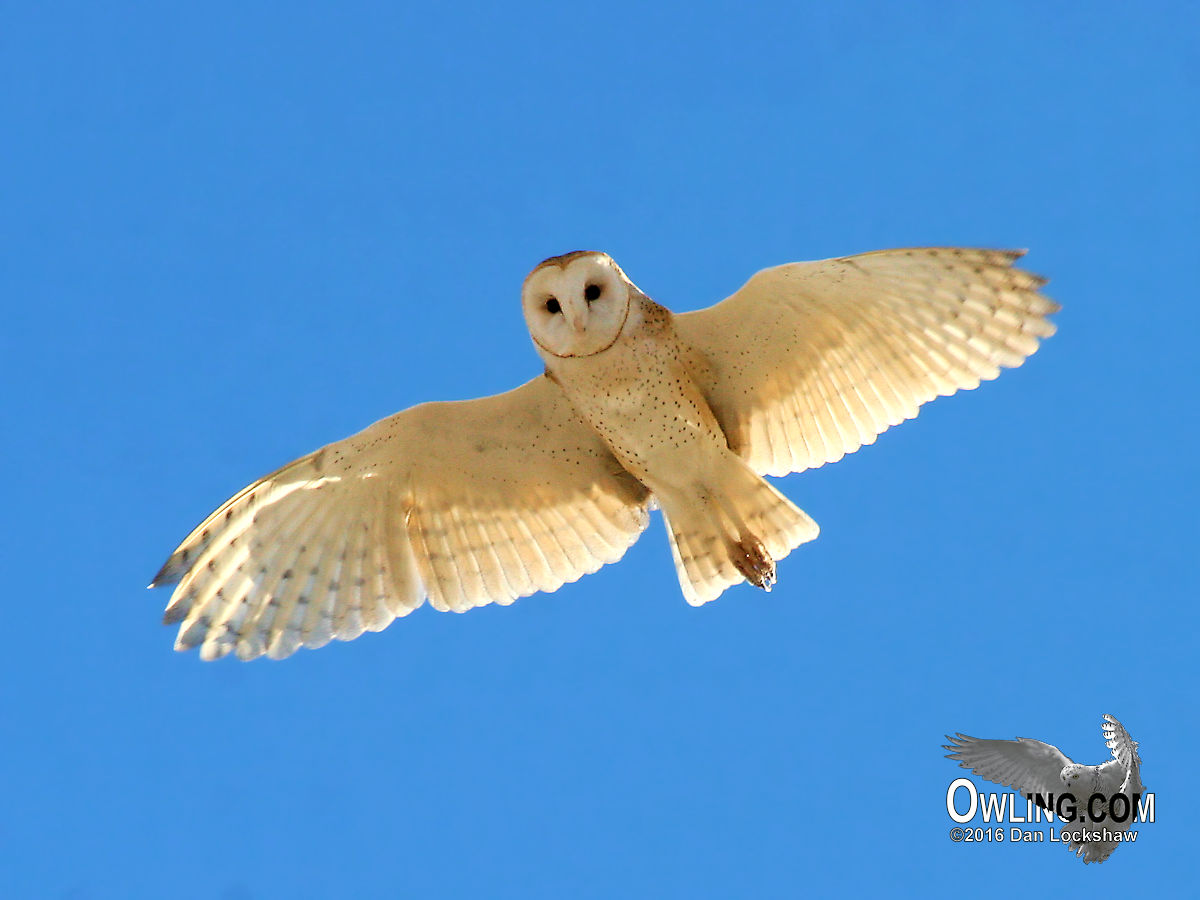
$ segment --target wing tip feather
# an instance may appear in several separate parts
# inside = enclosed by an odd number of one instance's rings
[[[179,550],[166,560],[147,585],[147,589],[153,589],[178,583],[187,570],[184,564],[187,560],[186,552],[181,556]]]
[[[185,619],[190,608],[187,604],[181,603],[169,605],[163,613],[162,624],[168,626],[172,626],[180,623]]]

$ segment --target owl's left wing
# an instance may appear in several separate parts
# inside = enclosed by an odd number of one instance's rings
[[[1056,327],[1045,318],[1060,307],[1037,292],[1044,279],[1011,266],[1022,252],[953,248],[883,250],[849,257],[779,266],[759,272],[731,297],[706,309],[674,316],[678,337],[702,356],[694,373],[733,449],[761,474],[782,475],[822,465],[871,442],[888,427],[915,416],[922,403],[996,377],[1002,367],[1018,367]]]
[[[1111,751],[1114,758],[1126,772],[1119,792],[1128,795],[1145,791],[1140,776],[1140,757],[1138,753],[1138,743],[1134,741],[1119,721],[1107,713],[1103,717],[1102,731],[1107,746]]]
[[[359,433],[299,459],[243,489],[200,524],[171,556],[151,585],[176,584],[165,615],[166,624],[181,623],[176,649],[201,648],[202,658],[213,659],[235,651],[240,658],[288,656],[301,646],[320,647],[334,637],[346,641],[410,613],[428,599],[436,609],[460,612],[491,602],[505,604],[536,591],[551,591],[620,558],[648,524],[649,491],[623,469],[594,432],[574,412],[558,387],[543,375],[505,394],[465,401],[422,404],[382,420]]]

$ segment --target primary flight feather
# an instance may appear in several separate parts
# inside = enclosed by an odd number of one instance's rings
[[[531,271],[521,291],[524,316],[546,371],[521,387],[493,397],[418,405],[289,464],[240,491],[200,524],[167,560],[151,586],[175,584],[164,621],[180,625],[176,649],[200,648],[202,658],[281,656],[383,628],[428,600],[436,609],[460,611],[559,587],[620,558],[646,527],[653,502],[663,510],[683,595],[697,606],[743,580],[770,590],[777,561],[818,534],[817,524],[763,479],[834,462],[906,418],[933,397],[971,388],[1026,359],[1055,328],[1046,318],[1059,307],[1038,292],[1045,279],[1012,267],[1020,252],[949,248],[883,251],[763,270],[728,299],[704,310],[676,315],[647,298],[606,253],[582,251],[548,259]]]

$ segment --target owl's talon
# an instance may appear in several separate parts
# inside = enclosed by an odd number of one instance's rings
[[[769,593],[777,580],[775,562],[760,542],[753,537],[741,541],[732,547],[730,554],[735,566],[749,583]]]

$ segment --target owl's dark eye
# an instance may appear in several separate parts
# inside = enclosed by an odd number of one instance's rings
[[[594,301],[600,297],[602,290],[600,286],[595,284],[590,284],[586,286],[584,294],[585,300],[590,303]]]
[[[554,297],[550,297],[546,302],[545,307],[551,314],[556,314],[562,311],[558,300]]]

